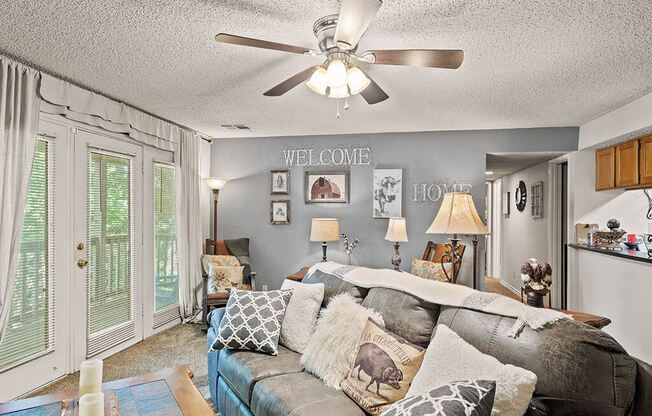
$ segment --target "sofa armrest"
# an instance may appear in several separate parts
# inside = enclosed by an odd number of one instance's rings
[[[652,365],[646,363],[635,358],[637,366],[636,387],[636,392],[634,398],[634,408],[632,414],[634,416],[643,416],[652,414]]]

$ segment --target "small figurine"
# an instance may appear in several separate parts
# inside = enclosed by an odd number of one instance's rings
[[[618,228],[619,230],[621,224],[620,223],[617,219],[611,219],[607,221],[607,227],[613,232],[618,231]]]
[[[527,294],[527,301],[528,305],[538,307],[543,307],[543,296],[549,293],[549,287],[552,283],[552,267],[547,263],[539,264],[537,259],[531,257],[521,268],[521,278],[524,285],[521,291]]]

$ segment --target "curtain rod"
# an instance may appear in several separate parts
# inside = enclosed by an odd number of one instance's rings
[[[69,78],[62,76],[35,64],[26,62],[26,61],[4,51],[5,50],[0,50],[0,54],[6,57],[38,71],[59,79],[68,82],[73,85],[117,102],[127,105],[143,113],[171,124],[199,135],[201,139],[211,143],[213,142],[213,138],[208,135],[179,123],[174,122],[170,120],[152,113],[143,109],[92,88],[88,87]]]

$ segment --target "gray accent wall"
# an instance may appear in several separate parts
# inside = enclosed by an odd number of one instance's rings
[[[447,236],[425,234],[442,202],[413,202],[413,184],[430,183],[471,183],[475,203],[480,215],[484,216],[484,197],[485,161],[487,152],[519,152],[570,151],[578,149],[578,128],[526,129],[311,136],[260,138],[218,139],[211,146],[211,175],[227,177],[232,180],[220,191],[218,213],[218,239],[249,237],[252,269],[258,273],[257,288],[266,283],[270,289],[278,288],[287,275],[321,260],[321,243],[309,241],[311,218],[334,217],[340,219],[340,231],[360,240],[351,257],[352,264],[374,267],[391,267],[390,260],[393,254],[393,243],[384,240],[388,219],[372,219],[373,196],[372,177],[374,168],[403,168],[403,216],[407,218],[408,243],[401,243],[402,269],[409,271],[413,258],[421,258],[427,241],[447,242]],[[319,166],[290,168],[290,195],[270,195],[270,170],[286,168],[282,152],[286,148],[323,148],[364,146],[371,147],[371,164],[367,166],[354,166],[350,169],[350,204],[304,204],[304,170],[329,170]],[[290,225],[270,225],[270,200],[290,199]],[[458,282],[468,285],[472,283],[472,251],[469,238],[462,236],[462,243],[468,244]],[[341,241],[329,243],[328,260],[349,263]],[[484,286],[484,243],[481,238],[478,254],[480,282]],[[342,170],[334,166],[331,170]]]

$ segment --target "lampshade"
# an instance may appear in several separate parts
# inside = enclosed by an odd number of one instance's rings
[[[339,59],[335,59],[328,64],[327,73],[327,78],[328,86],[332,88],[342,87],[346,86],[347,80],[347,73],[345,64]]]
[[[490,234],[481,220],[475,208],[471,194],[462,192],[455,192],[451,193],[446,193],[438,213],[430,227],[426,232],[428,234],[457,234],[480,235],[486,235]]]
[[[320,67],[314,71],[310,79],[305,84],[314,91],[322,95],[325,95],[327,86],[328,86],[327,79],[327,71],[322,67]]]
[[[345,84],[343,87],[331,87],[329,91],[329,98],[345,98],[349,96],[348,88]]]
[[[228,181],[228,179],[224,178],[214,177],[210,177],[208,178],[204,178],[204,180],[208,187],[213,190],[220,190]]]
[[[312,221],[311,228],[310,241],[319,241],[323,242],[332,241],[338,241],[340,237],[339,226],[338,219],[332,218],[313,218]]]
[[[406,229],[406,219],[401,217],[394,217],[389,219],[388,229],[385,238],[386,240],[396,242],[408,242],[408,239]]]
[[[347,72],[348,84],[351,94],[357,94],[363,91],[369,85],[371,81],[367,77],[359,68],[355,67],[351,67]]]

